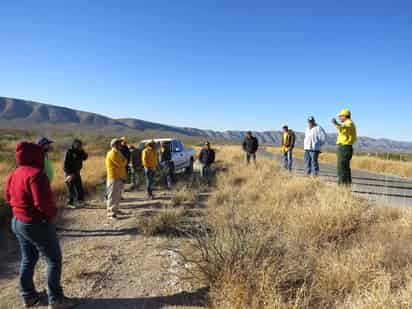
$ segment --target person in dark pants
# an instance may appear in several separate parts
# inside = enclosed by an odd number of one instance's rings
[[[295,144],[296,136],[293,130],[291,130],[287,124],[283,124],[282,127],[283,132],[282,135],[282,145],[281,149],[282,155],[282,163],[284,168],[290,172],[292,171],[293,165],[293,152]]]
[[[136,190],[138,189],[141,182],[141,178],[143,177],[143,167],[141,158],[142,154],[142,150],[133,146],[130,146],[130,161],[129,165],[130,175],[130,180],[132,184],[132,189]]]
[[[129,147],[128,142],[126,137],[121,137],[120,142],[121,140],[121,147],[120,151],[122,155],[126,158],[127,162],[126,169],[126,175],[130,176],[129,167],[131,156],[131,152]],[[126,177],[129,178],[131,177]]]
[[[73,142],[72,146],[66,153],[64,161],[64,166],[65,180],[68,191],[68,202],[67,206],[70,208],[76,208],[76,206],[81,206],[84,202],[84,193],[81,176],[80,172],[83,167],[83,161],[87,160],[88,155],[83,149],[82,142],[76,138]]]
[[[337,163],[338,183],[341,185],[351,185],[352,181],[351,169],[350,164],[353,154],[353,146],[356,142],[357,138],[357,132],[356,127],[354,123],[351,118],[351,111],[348,109],[343,109],[338,115],[340,122],[339,124],[335,118],[332,121],[338,131],[337,144]]]
[[[326,141],[326,133],[322,127],[316,123],[315,118],[311,115],[308,119],[308,128],[306,129],[304,141],[304,161],[305,175],[309,176],[311,175],[315,177],[319,176],[319,156],[321,152],[321,148]]]
[[[65,297],[61,286],[62,258],[61,250],[55,227],[57,210],[48,178],[44,170],[44,153],[41,146],[27,142],[17,144],[16,153],[16,161],[18,166],[9,177],[7,183],[5,197],[6,204],[11,206],[13,214],[12,229],[17,238],[20,247],[21,259],[19,278],[20,291],[25,307],[31,307],[40,303],[42,295],[37,292],[33,281],[34,270],[40,254],[45,257],[47,265],[47,280],[49,309],[70,308],[75,305],[74,301]]]
[[[257,138],[253,136],[251,131],[248,131],[244,140],[242,144],[242,147],[246,154],[246,160],[247,164],[249,164],[251,159],[256,163],[256,153],[258,149],[259,145],[258,140]]]
[[[201,151],[199,155],[199,161],[201,165],[200,174],[201,178],[206,180],[207,184],[210,185],[211,183],[212,173],[211,166],[215,161],[215,151],[212,149],[209,141],[206,141],[204,146]]]
[[[166,173],[164,179],[168,189],[172,189],[171,188],[173,184],[173,177],[174,175],[172,158],[171,145],[169,142],[161,142],[160,155],[160,164],[166,169]]]
[[[145,148],[142,153],[142,163],[145,170],[147,196],[149,200],[153,200],[154,199],[153,190],[153,185],[155,173],[158,167],[158,160],[159,162],[158,153],[155,141],[150,141],[145,147]]]

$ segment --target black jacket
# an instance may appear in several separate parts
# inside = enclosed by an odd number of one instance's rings
[[[252,154],[257,152],[259,146],[258,141],[256,137],[252,136],[251,138],[245,137],[245,138],[242,145],[245,152],[250,153]]]
[[[203,148],[200,153],[199,156],[199,160],[201,164],[208,166],[215,162],[215,152],[213,149],[209,149]]]
[[[71,148],[66,153],[64,161],[64,172],[67,174],[78,174],[82,168],[83,166],[83,161],[87,160],[88,156],[88,154],[83,150],[78,150]]]
[[[131,153],[129,147],[127,145],[123,145],[120,150],[121,154],[126,158],[128,164],[130,161]]]
[[[137,168],[142,167],[142,162],[141,155],[142,157],[142,152],[140,149],[136,148],[134,149],[132,149],[130,153],[130,160],[132,167]]]
[[[170,150],[170,146],[169,148],[161,151],[160,156],[160,161],[163,162],[167,162],[172,160],[172,154]]]

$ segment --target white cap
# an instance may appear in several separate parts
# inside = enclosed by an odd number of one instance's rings
[[[121,140],[117,138],[115,138],[111,140],[110,146],[112,147],[116,146],[114,145],[118,143],[121,142]]]

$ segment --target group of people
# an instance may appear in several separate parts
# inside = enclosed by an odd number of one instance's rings
[[[53,141],[47,138],[41,138],[38,143],[22,142],[17,145],[15,154],[17,167],[8,178],[5,195],[6,204],[11,205],[13,213],[12,229],[18,240],[20,246],[21,260],[19,283],[24,305],[29,308],[39,303],[43,296],[35,288],[33,280],[34,269],[40,254],[45,257],[47,263],[48,309],[62,309],[72,307],[75,301],[65,297],[61,286],[62,256],[55,225],[57,210],[51,187],[54,176],[54,171],[49,155],[53,148]],[[145,144],[143,149],[129,146],[126,138],[114,139],[110,143],[111,149],[106,156],[107,180],[106,193],[108,217],[114,219],[121,213],[119,206],[125,181],[129,178],[134,186],[138,186],[140,173],[144,173],[146,180],[146,188],[149,199],[153,199],[153,178],[160,164],[170,169],[166,174],[166,182],[169,186],[173,180],[172,159],[171,146],[166,142],[162,142],[159,150],[154,140]],[[350,164],[353,153],[353,146],[357,138],[356,126],[351,118],[351,110],[345,109],[339,113],[339,122],[335,119],[331,120],[338,131],[337,146],[338,183],[348,185],[352,182]],[[83,203],[84,197],[81,175],[83,163],[88,157],[81,141],[76,138],[66,153],[63,168],[68,194],[68,207],[75,208]],[[309,117],[304,142],[304,158],[306,175],[318,176],[319,170],[318,158],[322,147],[326,140],[326,133],[316,122],[314,117]],[[282,159],[284,168],[291,171],[293,164],[293,152],[297,136],[287,125],[283,125],[282,144]],[[200,175],[209,181],[212,165],[215,161],[215,152],[211,147],[210,143],[206,142],[198,157],[201,166]],[[242,144],[248,165],[252,159],[256,163],[256,153],[259,147],[258,139],[248,132]]]
[[[11,206],[13,214],[11,227],[19,243],[21,255],[21,262],[19,276],[19,284],[24,307],[32,307],[40,303],[45,295],[36,290],[33,279],[34,271],[40,254],[45,257],[47,264],[47,296],[49,309],[61,309],[70,308],[76,304],[76,300],[65,297],[61,284],[62,262],[62,255],[60,245],[56,231],[56,224],[57,209],[51,186],[54,176],[54,168],[48,154],[53,150],[53,140],[43,137],[37,143],[27,142],[21,142],[17,145],[15,156],[17,166],[7,180],[5,199],[6,204]],[[160,164],[170,167],[166,177],[170,185],[173,172],[171,166],[172,157],[170,145],[166,142],[162,142],[159,149],[154,141],[150,141],[141,149],[129,145],[125,137],[118,139],[113,139],[110,144],[111,149],[106,156],[107,180],[106,196],[107,200],[107,209],[109,218],[115,218],[120,213],[119,205],[124,184],[129,177],[133,185],[138,185],[137,176],[143,170],[146,177],[146,187],[148,198],[153,199],[153,183],[154,175]],[[84,161],[88,159],[88,154],[83,148],[83,144],[80,140],[75,139],[65,155],[63,164],[64,176],[68,194],[67,207],[75,208],[84,204],[84,192],[81,175]],[[211,167],[215,160],[215,152],[206,141],[198,157],[201,167],[200,173],[202,177],[210,177]]]
[[[338,184],[345,185],[351,185],[352,179],[350,163],[353,155],[353,146],[357,140],[357,130],[351,116],[351,111],[348,109],[343,109],[338,115],[339,121],[334,118],[331,120],[337,131],[337,168]],[[306,130],[303,144],[304,146],[304,169],[306,175],[319,176],[319,157],[322,150],[322,146],[326,143],[327,135],[324,129],[318,124],[313,116],[309,116],[307,121],[308,125]],[[293,165],[293,153],[296,142],[296,134],[286,123],[282,127],[281,147],[282,161],[282,165],[287,171],[292,171]],[[256,163],[256,153],[259,146],[258,140],[249,130],[244,140],[242,146],[246,154],[246,161],[248,165],[252,158]]]
[[[138,189],[143,173],[145,178],[147,197],[150,200],[154,199],[153,187],[155,175],[159,170],[162,171],[162,180],[166,186],[170,189],[174,181],[174,165],[172,159],[171,143],[167,141],[161,141],[159,144],[154,141],[150,141],[143,145],[143,149],[139,147],[129,146],[126,137],[112,139],[110,144],[111,149],[106,156],[107,181],[106,186],[106,191],[107,215],[109,219],[115,219],[122,214],[119,207],[125,182],[129,180],[133,189]],[[211,174],[211,167],[215,160],[215,152],[207,141],[201,151],[198,158],[201,166],[200,172],[200,176],[205,179],[208,184],[210,184]]]

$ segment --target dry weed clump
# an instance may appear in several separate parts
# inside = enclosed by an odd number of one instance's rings
[[[171,202],[172,206],[187,205],[192,205],[198,200],[199,196],[199,189],[195,188],[191,188],[187,184],[176,189],[173,196],[172,195]]]
[[[169,237],[185,235],[188,228],[188,224],[190,224],[190,217],[189,211],[182,208],[175,208],[171,209],[166,207],[165,208],[152,215],[143,216],[143,217],[139,219],[138,226],[139,230],[143,235],[148,236],[171,236]]]
[[[350,191],[315,180],[293,176],[281,171],[270,161],[260,158],[258,167],[244,166],[242,162],[232,163],[232,168],[218,176],[218,188],[210,200],[206,215],[201,225],[203,231],[192,236],[190,247],[181,253],[193,278],[200,280],[210,287],[210,303],[215,308],[379,308],[412,308],[411,278],[412,256],[409,249],[412,238],[412,211],[406,210],[380,208],[353,196]],[[222,148],[221,155],[230,160],[233,156],[232,150],[227,153]]]

